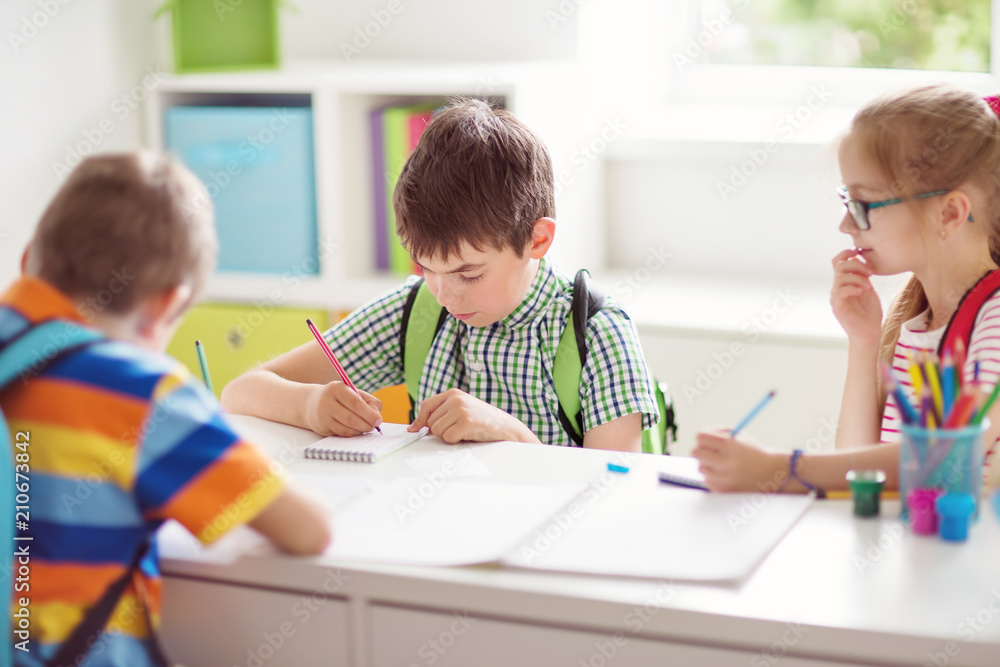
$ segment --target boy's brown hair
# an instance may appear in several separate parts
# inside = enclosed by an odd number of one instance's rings
[[[105,154],[87,158],[73,171],[42,215],[28,250],[27,272],[38,276],[78,302],[86,317],[104,310],[118,314],[129,312],[143,299],[187,283],[196,300],[215,264],[218,247],[211,201],[202,183],[189,170],[164,155],[148,152]]]
[[[393,195],[397,232],[404,247],[415,257],[440,257],[445,260],[466,242],[478,250],[512,248],[520,257],[531,238],[535,220],[555,215],[553,168],[549,154],[540,138],[506,109],[494,107],[480,99],[458,98],[435,114],[403,168]]]

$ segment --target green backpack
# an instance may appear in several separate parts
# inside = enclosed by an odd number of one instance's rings
[[[587,352],[586,345],[586,327],[590,318],[602,308],[605,296],[591,284],[589,273],[581,269],[575,276],[572,301],[572,314],[561,336],[553,364],[553,379],[559,403],[558,417],[562,426],[577,446],[582,446],[584,432],[579,389]],[[412,286],[404,305],[399,341],[407,391],[410,401],[410,420],[415,419],[416,397],[425,362],[435,338],[446,320],[447,310],[440,306],[422,278]],[[643,453],[668,454],[669,443],[676,441],[676,428],[673,405],[665,382],[654,381],[655,396],[661,416],[659,423],[642,432],[642,449]]]

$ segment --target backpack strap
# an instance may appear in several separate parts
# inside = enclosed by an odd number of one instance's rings
[[[942,337],[938,352],[939,357],[943,357],[946,352],[955,358],[955,346],[960,339],[965,346],[965,350],[969,349],[973,327],[983,304],[1000,289],[1000,270],[994,270],[989,272],[984,276],[963,296]]]
[[[57,361],[61,360],[105,338],[102,334],[72,322],[54,319],[29,328],[9,341],[0,352],[0,390],[5,389],[19,379],[26,382]],[[86,656],[93,644],[93,638],[102,631],[143,557],[152,547],[148,536],[133,555],[126,572],[107,589],[99,600],[90,608],[48,664],[54,667],[77,664],[79,657]],[[155,657],[164,665],[168,664],[151,626],[150,639]],[[6,424],[0,413],[0,421],[6,433]],[[9,438],[4,438],[10,454]]]
[[[410,422],[416,418],[416,399],[425,362],[434,340],[447,318],[447,310],[439,304],[421,277],[412,287],[404,304],[399,341],[401,359],[407,391],[410,402]]]
[[[582,268],[575,276],[572,298],[571,314],[559,342],[553,364],[553,381],[558,400],[558,416],[560,423],[577,446],[583,446],[584,428],[580,395],[582,372],[587,357],[586,330],[589,319],[603,308],[604,296],[592,283],[588,272]]]
[[[27,379],[38,373],[54,361],[103,338],[99,333],[65,320],[50,320],[26,330],[9,341],[0,352],[0,389],[4,388],[18,378]]]
[[[605,298],[603,293],[594,286],[587,271],[581,269],[575,276],[570,317],[560,338],[553,364],[553,380],[558,402],[558,417],[561,425],[577,446],[582,446],[584,433],[580,393],[581,377],[587,354],[586,330],[588,322],[603,306]],[[415,419],[416,399],[426,359],[434,340],[447,318],[447,310],[439,305],[422,278],[413,285],[404,304],[399,341],[401,358],[410,404],[410,420]]]
[[[77,665],[81,657],[87,656],[91,649],[97,636],[101,634],[123,594],[134,573],[138,571],[143,557],[153,548],[148,534],[133,555],[125,573],[111,584],[99,600],[87,610],[83,618],[71,634],[61,645],[55,656],[47,663],[49,667],[62,667],[66,665]],[[166,666],[170,664],[163,653],[147,609],[146,617],[148,626],[150,647],[157,664]]]

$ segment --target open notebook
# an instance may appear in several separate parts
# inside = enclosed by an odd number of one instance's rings
[[[329,436],[305,448],[304,453],[305,458],[314,459],[372,463],[400,449],[425,436],[429,432],[426,428],[414,433],[406,432],[407,425],[383,423],[381,427],[382,433],[375,431],[352,437]]]
[[[599,476],[585,484],[537,484],[505,483],[479,479],[433,480],[427,475],[372,481],[370,486],[335,513],[334,540],[326,555],[341,560],[428,566],[451,566],[493,563],[519,568],[632,577],[711,581],[737,580],[751,572],[808,508],[812,496],[768,496],[765,503],[752,502],[748,494],[714,494],[659,483],[654,472],[643,475]],[[320,491],[337,491],[342,484],[338,476],[304,476],[303,483]],[[747,519],[747,506],[754,511]]]

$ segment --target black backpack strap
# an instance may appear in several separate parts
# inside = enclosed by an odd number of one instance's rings
[[[575,276],[572,301],[572,309],[577,347],[580,357],[581,365],[585,364],[587,352],[586,341],[586,332],[589,319],[603,308],[605,296],[593,283],[587,270],[581,268]]]
[[[125,573],[111,585],[94,605],[86,611],[84,618],[76,627],[72,633],[61,645],[57,653],[48,663],[48,667],[61,667],[78,665],[79,658],[83,658],[89,653],[97,637],[101,634],[123,594],[134,573],[138,571],[142,558],[151,548],[151,539],[147,536],[133,555]],[[145,615],[149,629],[149,639],[154,659],[165,666],[170,664],[163,652],[152,624],[148,604]]]
[[[579,369],[575,374],[575,390],[578,395],[582,374],[582,369],[585,365],[587,353],[586,332],[589,319],[603,308],[605,296],[592,283],[588,272],[582,269],[575,275],[571,306],[571,322],[567,324],[567,328],[572,328],[573,337],[579,362]],[[556,379],[557,396],[559,396],[557,416],[561,425],[576,446],[583,446],[584,430],[583,415],[576,398],[569,396],[565,383],[557,379],[565,372],[568,376],[570,364],[564,362],[565,357],[557,351],[554,363],[553,374]],[[566,330],[560,338],[560,348],[568,344]],[[574,404],[570,410],[562,403],[571,399]],[[565,363],[566,368],[557,368]]]

